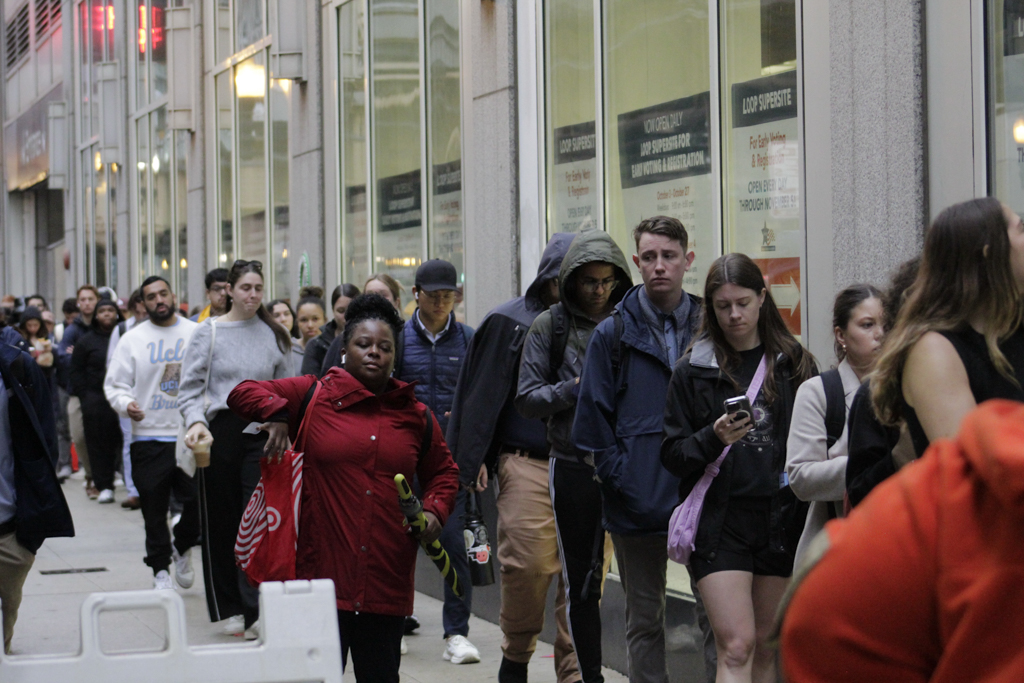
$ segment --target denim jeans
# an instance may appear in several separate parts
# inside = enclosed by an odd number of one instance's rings
[[[472,596],[472,586],[468,558],[463,533],[467,491],[460,487],[456,500],[456,505],[443,528],[439,541],[451,559],[452,565],[458,576],[465,596],[460,599],[454,595],[447,583],[444,584],[444,601],[442,617],[445,638],[456,635],[468,636]]]

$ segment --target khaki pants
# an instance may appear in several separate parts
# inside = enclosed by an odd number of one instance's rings
[[[34,562],[35,556],[19,544],[13,532],[0,537],[0,611],[2,611],[4,646],[4,652],[9,654],[14,628],[22,598],[22,588],[30,569]]]
[[[84,468],[86,479],[91,480],[92,476],[85,436],[84,422],[81,407],[81,403],[79,398],[75,396],[70,396],[68,402],[68,412],[69,428],[79,461],[80,466]]]
[[[543,627],[547,595],[551,581],[557,577],[556,612],[555,669],[559,683],[570,683],[581,679],[566,620],[565,590],[561,569],[554,518],[548,486],[549,476],[549,462],[506,453],[499,456],[498,467],[498,512],[497,551],[502,573],[500,623],[504,636],[502,647],[504,656],[512,662],[528,663],[536,648],[537,639]]]

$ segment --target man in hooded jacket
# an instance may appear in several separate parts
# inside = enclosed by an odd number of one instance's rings
[[[504,634],[502,663],[499,672],[499,683],[525,682],[527,667],[543,624],[547,591],[552,577],[561,571],[553,523],[539,534],[531,522],[528,529],[523,522],[537,515],[552,517],[546,475],[542,481],[517,477],[515,463],[535,459],[546,467],[549,446],[543,421],[521,417],[513,403],[517,388],[520,355],[527,333],[537,316],[559,300],[557,277],[564,257],[574,236],[565,232],[554,234],[544,251],[536,278],[523,295],[495,308],[485,317],[471,339],[459,376],[447,433],[447,442],[460,471],[460,484],[467,489],[485,490],[491,471],[499,476],[497,553],[502,567],[500,624]],[[555,666],[560,683],[576,681],[580,679],[565,617],[564,593],[560,592],[556,605],[557,636],[555,646]]]
[[[584,683],[603,683],[600,608],[602,580],[611,557],[611,546],[602,527],[602,501],[592,462],[584,462],[587,453],[576,448],[570,439],[587,344],[598,323],[607,318],[632,283],[626,258],[607,232],[592,230],[577,234],[561,266],[559,276],[560,303],[539,315],[533,324],[524,344],[515,406],[524,417],[546,419],[551,461],[529,465],[549,472],[549,493],[562,563],[570,632]]]

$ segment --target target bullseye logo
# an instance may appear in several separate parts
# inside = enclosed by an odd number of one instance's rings
[[[281,513],[275,508],[267,505],[266,509],[266,513],[268,528],[270,532],[276,531],[280,524],[281,520]]]

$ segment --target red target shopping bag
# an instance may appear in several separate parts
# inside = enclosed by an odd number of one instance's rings
[[[295,579],[296,551],[301,500],[303,454],[302,450],[304,430],[309,410],[301,421],[293,448],[285,451],[280,464],[266,459],[261,460],[261,478],[248,503],[239,527],[234,550],[236,563],[252,585],[257,586],[264,581],[281,581]],[[308,406],[314,405],[321,385],[318,381]]]

